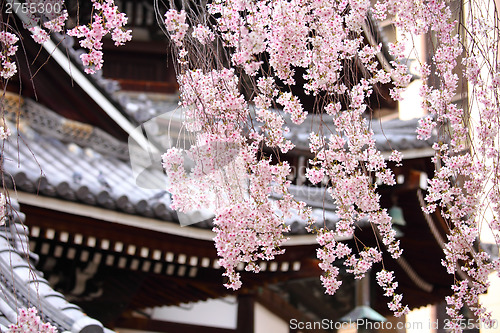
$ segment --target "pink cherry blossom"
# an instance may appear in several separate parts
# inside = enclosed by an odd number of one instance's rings
[[[58,332],[57,328],[49,323],[43,323],[41,319],[38,315],[38,312],[36,308],[33,307],[28,309],[24,308],[18,309],[18,320],[16,324],[10,324],[7,330],[7,333],[23,333],[27,332],[48,333],[56,333]]]

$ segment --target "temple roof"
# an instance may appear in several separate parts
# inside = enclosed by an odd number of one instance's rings
[[[39,256],[29,251],[28,236],[28,228],[24,225],[25,215],[19,211],[19,205],[15,200],[11,200],[8,216],[4,225],[0,226],[0,272],[1,276],[0,311],[0,331],[6,332],[9,325],[17,323],[18,308],[27,308],[35,306],[42,311],[39,314],[44,322],[49,322],[56,327],[58,332],[94,333],[113,332],[104,328],[100,322],[87,316],[80,307],[67,301],[63,295],[52,288],[41,272],[33,268]]]
[[[136,186],[128,157],[128,149],[127,145],[115,139],[97,128],[81,123],[65,119],[32,100],[26,99],[22,101],[22,110],[19,130],[13,130],[13,136],[6,143],[4,148],[5,160],[5,169],[9,176],[6,180],[11,186],[15,184],[17,189],[50,197],[57,197],[70,201],[77,201],[94,206],[98,206],[122,212],[176,222],[176,217],[169,207],[169,197],[163,189],[166,183],[156,185],[157,189],[146,189]],[[164,180],[162,172],[153,170],[147,176],[152,177],[151,182]],[[11,112],[9,117],[15,117],[15,113]]]
[[[131,162],[129,151],[133,147],[115,139],[101,130],[89,125],[66,119],[31,99],[20,99],[16,96],[10,94],[6,100],[7,119],[14,121],[18,114],[16,110],[20,108],[20,123],[18,131],[12,126],[13,135],[4,146],[6,178],[9,187],[15,185],[18,190],[85,204],[145,217],[186,225],[192,223],[183,223],[184,216],[176,213],[170,207],[170,195],[165,191],[168,182],[159,164],[161,152],[149,162],[159,162],[151,167],[137,170]],[[383,123],[384,133],[376,122],[372,126],[379,148],[383,150],[400,149],[405,155],[405,151],[420,151],[423,156],[430,154],[431,149],[428,142],[416,140],[414,131],[415,121],[405,121],[396,120]],[[323,188],[292,185],[291,190],[298,200],[304,200],[317,210],[315,214],[318,220],[318,225],[326,224],[331,227],[338,220],[332,200]],[[291,133],[298,141],[299,146],[307,146],[307,131],[316,124],[312,121],[301,126],[291,126]],[[211,215],[204,212],[193,212],[204,218],[197,217],[195,227],[212,228]],[[303,222],[296,216],[287,221],[292,227],[292,233],[303,233]]]

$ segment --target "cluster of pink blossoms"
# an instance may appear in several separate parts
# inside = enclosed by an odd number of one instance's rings
[[[43,2],[39,0],[31,0],[27,1],[28,9],[30,5],[34,8],[40,7],[48,9],[52,9],[52,11],[43,13],[50,19],[43,23],[42,27],[38,25],[40,21],[40,17],[30,12],[28,14],[29,18],[28,29],[32,33],[32,37],[37,43],[42,44],[46,42],[49,38],[49,33],[56,32],[62,32],[65,24],[68,18],[68,14],[66,10],[58,12],[55,9],[63,7],[63,1],[57,0],[47,1]]]
[[[288,190],[290,183],[287,179],[290,169],[288,163],[274,164],[272,160],[258,160],[258,148],[264,138],[265,128],[260,133],[255,131],[249,140],[245,136],[249,111],[246,101],[238,89],[239,81],[233,70],[224,69],[205,72],[198,70],[187,71],[179,77],[181,89],[181,106],[185,109],[184,122],[186,129],[196,135],[196,142],[188,149],[171,148],[163,156],[163,164],[170,182],[169,190],[172,195],[172,207],[183,212],[206,207],[214,207],[214,230],[217,234],[214,240],[220,258],[219,263],[225,270],[224,275],[228,277],[227,287],[237,289],[241,286],[240,275],[237,268],[242,265],[249,271],[259,272],[259,261],[272,259],[284,251],[279,248],[287,238],[282,234],[289,229],[284,223],[284,218],[289,217],[292,210],[301,210],[304,204],[294,201]],[[188,173],[185,167],[187,157],[196,162]],[[282,196],[280,200],[270,200],[272,193]],[[262,120],[268,123],[268,128],[274,125],[268,120]],[[284,141],[281,135],[278,142]]]
[[[214,33],[207,27],[200,24],[197,25],[197,26],[193,28],[192,36],[196,38],[202,45],[206,44],[212,41],[214,41],[215,37]]]
[[[88,49],[89,53],[81,55],[81,59],[85,67],[86,74],[93,74],[102,68],[103,63],[102,42],[102,38],[110,32],[111,36],[116,46],[122,45],[127,41],[131,40],[131,30],[126,30],[122,27],[126,25],[128,19],[124,13],[120,13],[113,0],[92,0],[93,6],[95,10],[91,23],[85,26],[78,26],[68,31],[68,35],[84,39],[80,41],[81,47]]]
[[[396,318],[404,314],[408,313],[408,307],[401,305],[402,295],[393,293],[398,286],[398,282],[394,281],[394,276],[393,272],[387,271],[383,268],[381,271],[377,272],[376,277],[377,282],[383,288],[385,292],[384,296],[393,297],[392,301],[387,304],[390,310],[394,311]]]
[[[216,212],[216,216],[214,220],[216,236],[214,240],[220,257],[219,264],[226,269],[225,275],[229,277],[229,282],[225,284],[228,288],[237,289],[241,286],[239,273],[235,271],[239,263],[246,263],[245,269],[249,271],[260,272],[259,261],[274,259],[276,255],[281,254],[285,251],[279,248],[287,241],[283,234],[289,228],[284,224],[283,215],[289,216],[289,209],[300,207],[289,199],[286,187],[279,189],[273,189],[272,183],[282,184],[290,172],[288,164],[279,165],[272,165],[267,160],[262,160],[257,163],[249,165],[252,172],[249,178],[250,185],[249,192],[249,198],[229,206]],[[276,204],[269,199],[271,192],[280,190],[286,197]]]
[[[359,278],[381,259],[381,252],[375,248],[367,249],[357,256],[344,244],[323,240],[328,235],[353,235],[357,219],[367,218],[377,228],[383,243],[395,259],[402,254],[388,215],[380,206],[371,175],[390,185],[395,183],[393,175],[376,146],[373,134],[363,116],[374,85],[394,80],[402,89],[410,82],[405,67],[395,62],[395,68],[390,72],[381,70],[376,58],[381,45],[364,45],[359,18],[366,17],[369,6],[369,1],[362,1],[350,6],[347,17],[342,14],[348,7],[348,1],[333,5],[328,1],[269,1],[268,2],[216,1],[208,6],[209,13],[215,16],[217,24],[210,30],[218,34],[228,47],[235,48],[230,57],[234,68],[214,71],[208,67],[190,70],[183,66],[178,82],[181,90],[181,105],[185,108],[186,128],[205,140],[209,137],[237,144],[239,151],[235,160],[242,159],[245,172],[238,175],[248,186],[242,187],[230,186],[232,181],[215,182],[219,190],[215,216],[216,245],[231,288],[239,288],[239,275],[235,268],[242,262],[247,264],[247,269],[259,271],[257,260],[272,259],[285,239],[282,233],[287,230],[282,219],[294,211],[307,221],[309,230],[318,233],[320,266],[325,272],[321,279],[328,293],[333,294],[340,285],[334,259],[347,257],[345,263]],[[331,186],[328,191],[339,208],[337,212],[341,218],[335,230],[316,229],[309,209],[289,195],[288,165],[284,163],[273,165],[271,159],[258,159],[258,152],[263,146],[286,153],[295,146],[287,138],[288,130],[284,114],[289,114],[292,122],[300,125],[308,115],[298,98],[277,83],[277,78],[286,84],[295,85],[295,67],[305,68],[306,90],[313,94],[328,92],[325,111],[332,116],[336,130],[328,141],[319,135],[311,135],[311,152],[316,155],[306,176],[315,184],[327,178]],[[203,195],[188,199],[183,196],[188,193],[199,193],[199,180],[194,184],[179,162],[181,153],[170,149],[163,157],[168,176],[184,181],[173,181],[169,190],[174,193],[174,205],[180,210],[206,199]],[[187,66],[188,58],[203,56],[189,53],[183,41],[190,29],[186,23],[186,13],[169,10],[166,16],[166,25],[173,42],[179,49],[179,63]],[[249,112],[248,104],[235,87],[238,69],[252,77],[257,76],[253,93],[254,113]],[[353,60],[357,56],[368,70],[368,76],[355,84],[343,79],[343,62]],[[339,97],[348,95],[350,109],[343,111]],[[265,53],[272,71],[263,71],[261,57]],[[276,203],[268,199],[273,192],[282,196]],[[403,157],[396,151],[391,158],[399,163]],[[208,166],[215,164],[209,159],[200,158]],[[199,26],[192,28],[195,36],[199,34]],[[408,310],[397,307],[401,314]],[[281,104],[283,112],[274,108]],[[210,172],[218,173],[209,166]],[[243,192],[244,196],[234,194]]]
[[[165,13],[165,26],[174,45],[179,48],[178,53],[178,61],[180,65],[187,65],[186,55],[187,57],[187,52],[183,46],[184,40],[189,27],[186,23],[186,13],[184,10],[178,11],[171,9]],[[198,39],[201,44],[206,44],[211,37],[208,28],[205,29],[203,26],[199,25],[193,31],[193,36]]]
[[[16,35],[8,32],[2,31],[0,34],[1,51],[0,56],[1,67],[0,70],[0,76],[5,79],[8,79],[14,75],[17,71],[17,67],[15,63],[12,59],[16,52],[18,48],[16,44],[19,39]]]
[[[131,39],[131,30],[126,30],[122,27],[127,24],[127,18],[125,14],[118,11],[118,7],[114,4],[114,0],[92,0],[94,11],[92,22],[87,25],[81,25],[67,31],[67,35],[85,39],[80,41],[81,47],[88,49],[89,53],[81,55],[81,59],[85,68],[85,72],[89,74],[93,74],[102,68],[103,63],[102,42],[102,38],[109,33],[116,46],[122,45]],[[27,8],[32,8],[37,10],[34,12],[28,10],[28,22],[23,25],[30,31],[35,42],[42,44],[46,42],[49,38],[49,34],[55,32],[62,32],[69,15],[66,10],[58,11],[55,10],[63,8],[63,0],[26,0]],[[17,46],[12,45],[17,42],[17,37],[11,33],[3,31],[0,36],[0,43],[2,43],[2,53],[0,56],[2,67],[0,72],[0,76],[7,79],[16,73],[17,69],[16,65],[11,59],[17,50]],[[42,13],[48,20],[41,25],[39,25]],[[45,11],[51,9],[54,11],[48,12]]]
[[[165,13],[165,25],[170,35],[176,46],[181,46],[188,29],[188,25],[185,23],[186,19],[186,13],[183,9],[179,12],[173,9],[171,9]],[[200,33],[200,29],[198,28],[195,33],[196,34]]]
[[[41,319],[38,315],[37,309],[33,307],[28,309],[22,308],[18,310],[18,320],[17,324],[10,324],[8,328],[7,333],[56,333],[58,332],[57,328],[53,326],[49,323],[43,323]]]
[[[323,228],[318,231],[318,235],[317,239],[318,243],[322,248],[317,249],[317,256],[322,262],[318,265],[325,273],[320,278],[327,294],[333,295],[341,285],[342,281],[337,280],[339,272],[339,268],[332,265],[335,260],[344,258],[345,257],[351,255],[352,249],[343,243],[337,242],[334,240],[335,234],[332,230],[327,230]]]
[[[239,287],[235,264],[245,261],[253,271],[258,271],[259,248],[255,232],[267,224],[270,231],[280,221],[269,210],[269,193],[281,186],[283,202],[278,205],[285,215],[292,206],[309,223],[307,229],[316,233],[320,247],[317,252],[324,275],[320,278],[328,293],[333,293],[339,288],[337,260],[344,259],[344,265],[359,278],[382,259],[382,249],[397,259],[402,253],[388,214],[381,206],[376,184],[395,185],[395,178],[377,147],[369,123],[364,115],[376,86],[391,83],[390,97],[398,102],[411,79],[406,62],[408,55],[404,41],[387,46],[393,60],[382,64],[378,59],[383,46],[365,42],[363,31],[367,29],[366,19],[370,12],[377,21],[392,18],[404,38],[431,32],[437,36],[432,64],[422,63],[420,69],[424,82],[433,74],[440,81],[438,88],[424,84],[421,90],[423,108],[429,115],[421,120],[417,133],[418,138],[426,140],[438,136],[440,142],[433,146],[436,152],[433,162],[439,166],[428,188],[426,213],[439,210],[450,226],[444,264],[452,275],[460,270],[468,274],[470,281],[453,288],[454,295],[447,299],[453,319],[459,319],[459,311],[465,303],[480,318],[487,321],[489,316],[476,297],[486,291],[486,274],[500,266],[497,261],[490,262],[485,252],[476,253],[470,246],[479,236],[477,220],[481,192],[489,178],[495,186],[489,197],[496,215],[490,226],[498,243],[500,239],[500,169],[487,166],[499,156],[497,142],[499,123],[498,115],[500,74],[492,66],[487,78],[481,77],[481,67],[474,57],[482,53],[477,43],[471,43],[464,61],[466,79],[474,85],[480,118],[473,132],[480,141],[474,152],[464,153],[471,134],[464,111],[453,102],[459,82],[455,68],[462,52],[451,11],[446,1],[413,1],[379,0],[373,7],[368,0],[318,1],[298,0],[259,1],[219,0],[208,4],[208,13],[215,23],[210,28],[203,26],[189,27],[185,21],[196,22],[196,18],[186,17],[187,13],[170,10],[167,14],[166,27],[179,50],[179,62],[183,67],[179,82],[189,120],[186,125],[206,139],[208,132],[211,137],[237,143],[244,170],[240,176],[248,186],[237,189],[244,193],[244,203],[253,210],[248,212],[234,193],[235,187],[226,187],[216,219],[218,225],[217,246],[232,287]],[[264,148],[285,154],[295,147],[289,139],[286,113],[296,125],[323,111],[330,116],[328,123],[320,119],[325,128],[309,136],[312,157],[305,175],[313,185],[322,182],[328,185],[327,192],[335,202],[340,219],[333,230],[316,227],[307,207],[295,201],[287,191],[288,179],[271,172],[273,164],[256,152]],[[183,43],[190,30],[199,42],[208,47],[213,33],[228,49],[227,62],[218,63],[217,75],[245,76],[246,82],[238,81],[252,99],[250,104],[232,89],[235,82],[212,91],[216,79],[208,61],[206,67],[189,69],[188,59],[204,57]],[[355,254],[346,246],[333,240],[339,236],[352,236],[359,220],[368,221],[376,229],[384,248],[366,248]],[[377,281],[392,300],[388,305],[399,316],[409,311],[402,304],[393,273],[383,270],[377,273]],[[304,110],[300,99],[291,92],[296,83],[298,68],[303,74],[305,92],[318,97],[313,110]],[[345,69],[347,65],[364,67],[358,78],[346,78]],[[488,34],[488,24],[474,21],[471,28]],[[388,159],[400,166],[403,156],[395,150]],[[214,118],[223,109],[232,118]],[[211,82],[196,78],[211,75]],[[497,59],[491,59],[485,64],[497,64]],[[214,164],[205,158],[206,166]]]
[[[500,174],[486,166],[496,161],[498,154],[498,146],[495,139],[498,134],[498,117],[491,115],[499,113],[497,92],[498,84],[494,82],[496,66],[486,67],[490,64],[496,64],[496,58],[484,61],[486,76],[491,76],[493,80],[481,79],[481,71],[476,59],[478,54],[484,55],[488,53],[483,51],[491,48],[489,37],[468,44],[464,59],[465,70],[463,74],[470,84],[476,96],[471,104],[478,103],[479,126],[470,121],[468,111],[459,108],[453,101],[459,84],[459,78],[456,72],[457,61],[464,53],[456,28],[457,24],[448,5],[443,1],[426,2],[422,7],[409,2],[402,5],[389,2],[388,6],[398,14],[397,26],[405,31],[419,34],[434,30],[436,39],[433,61],[435,72],[440,81],[440,87],[436,88],[424,84],[421,90],[423,101],[422,107],[431,115],[422,119],[417,130],[418,138],[426,140],[436,133],[440,142],[432,145],[436,152],[433,162],[438,166],[434,178],[430,180],[426,200],[428,204],[423,210],[429,214],[439,209],[441,216],[446,219],[450,229],[447,242],[444,249],[445,257],[443,264],[451,275],[464,272],[468,275],[468,281],[461,281],[452,287],[453,295],[447,298],[448,313],[456,324],[463,318],[459,311],[466,305],[485,323],[491,323],[491,316],[481,304],[478,296],[486,291],[488,286],[487,275],[494,270],[498,270],[498,260],[491,260],[486,252],[481,250],[477,252],[471,245],[478,239],[482,213],[481,194],[490,178],[493,187],[489,198],[494,207],[498,207],[498,181]],[[473,17],[472,30],[487,19],[482,14],[483,8],[474,2],[469,13]],[[421,71],[424,82],[430,77],[431,64],[422,64]],[[494,235],[498,235],[499,228],[489,221],[484,222],[489,224]],[[451,328],[453,332],[461,332],[461,328],[457,325]],[[482,36],[489,36],[484,30]],[[494,220],[500,211],[496,210]],[[418,21],[411,18],[418,17]]]

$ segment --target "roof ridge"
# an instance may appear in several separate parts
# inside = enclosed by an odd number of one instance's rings
[[[39,132],[67,143],[74,143],[81,146],[92,149],[100,153],[118,158],[122,160],[129,160],[128,145],[118,140],[104,131],[89,124],[65,118],[39,103],[31,99],[22,97],[6,91],[4,101],[5,118],[15,123],[19,120],[20,124],[19,128],[22,133],[24,129],[21,122],[27,122],[29,126]]]

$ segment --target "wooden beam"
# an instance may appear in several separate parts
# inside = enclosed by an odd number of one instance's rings
[[[174,235],[196,240],[207,241],[206,246],[213,249],[213,239],[216,234],[209,229],[205,229],[192,227],[182,227],[177,223],[173,221],[166,221],[124,213],[103,208],[80,203],[23,192],[17,191],[15,197],[23,207],[23,212],[27,209],[34,210],[39,209],[46,216],[52,215],[57,216],[61,215],[68,219],[76,219],[80,218],[81,221],[92,221],[100,223],[99,230],[99,236],[101,234],[103,222],[109,222],[115,224],[110,226],[109,230],[114,231],[117,225],[121,225],[145,230],[154,231],[157,233]],[[283,247],[288,250],[294,247],[309,247],[314,255],[317,242],[315,235],[310,234],[308,235],[291,235]],[[304,249],[297,249],[294,255],[288,254],[289,250],[278,257],[278,261],[283,260],[297,260],[296,257],[303,257]],[[128,237],[134,239],[136,235],[133,234]],[[86,229],[87,225],[79,227]]]

